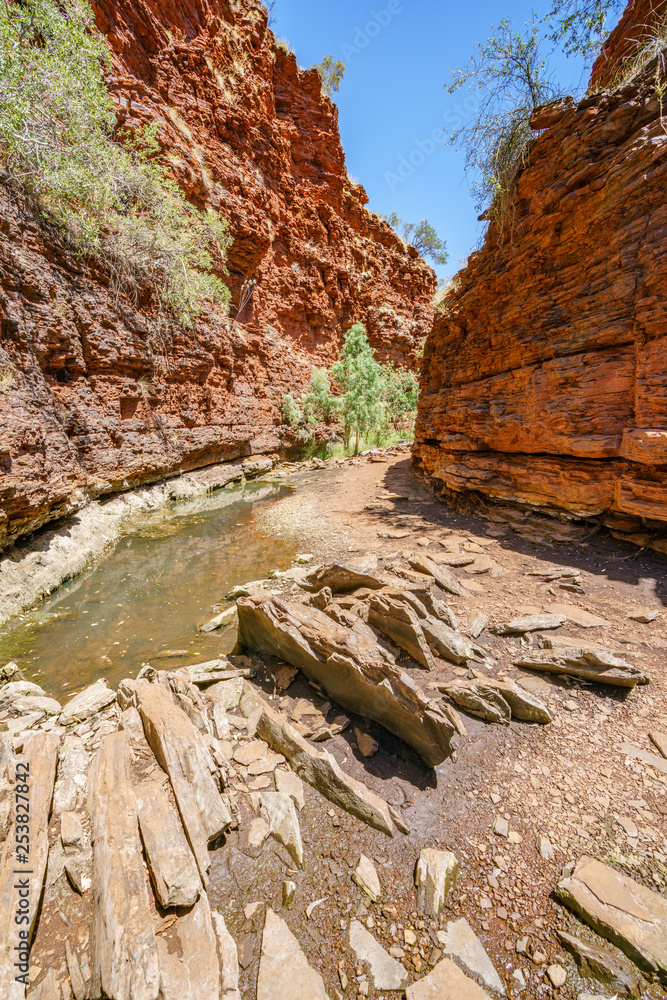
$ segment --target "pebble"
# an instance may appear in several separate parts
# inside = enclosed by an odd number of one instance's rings
[[[553,986],[559,988],[565,984],[567,977],[567,972],[562,966],[554,964],[548,967],[547,974]]]

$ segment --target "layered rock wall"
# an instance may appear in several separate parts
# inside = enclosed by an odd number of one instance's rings
[[[655,528],[667,521],[667,259],[663,253],[667,236],[667,130],[651,77],[618,91],[608,91],[579,102],[563,102],[534,118],[540,129],[502,230],[492,223],[483,247],[460,273],[426,344],[415,454],[417,463],[445,490],[476,491],[490,497],[592,517],[607,516],[609,524],[636,531],[644,522]]]
[[[193,0],[155,5],[143,0],[98,0],[93,8],[113,54],[110,84],[122,126],[132,128],[160,119],[165,162],[193,204],[218,210],[229,219],[234,242],[227,262],[233,303],[229,320],[210,312],[191,331],[171,322],[158,323],[147,302],[117,301],[106,275],[74,257],[57,233],[45,228],[19,199],[0,187],[0,546],[96,496],[183,471],[247,455],[279,451],[295,441],[279,417],[284,394],[302,392],[313,367],[334,359],[348,326],[363,320],[381,357],[416,365],[418,343],[432,325],[433,271],[366,207],[367,194],[347,177],[334,104],[322,94],[318,73],[299,69],[294,56],[275,42],[264,7],[249,0]]]

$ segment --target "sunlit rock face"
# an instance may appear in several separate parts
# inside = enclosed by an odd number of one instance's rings
[[[667,520],[667,259],[663,251],[667,234],[667,134],[651,72],[631,85],[591,95],[579,103],[563,102],[533,117],[536,139],[503,226],[491,224],[484,244],[460,274],[426,344],[415,459],[440,490],[477,491],[490,497],[597,517],[606,514],[609,524],[631,532],[664,527]]]
[[[194,205],[216,209],[229,219],[233,240],[226,279],[234,295],[230,320],[206,313],[191,331],[165,319],[159,327],[149,301],[117,301],[106,275],[72,256],[56,234],[42,229],[22,204],[0,189],[0,545],[79,505],[90,496],[243,455],[274,452],[294,443],[294,434],[280,422],[283,395],[303,392],[313,366],[332,362],[345,332],[355,321],[363,321],[381,358],[416,367],[419,343],[432,327],[435,275],[411,248],[407,250],[387,225],[366,210],[367,195],[347,176],[335,106],[322,92],[317,71],[299,69],[294,56],[276,44],[263,6],[243,0],[184,0],[155,4],[137,0],[94,1],[98,26],[107,37],[112,54],[109,82],[122,126],[132,128],[160,119],[164,162]]]

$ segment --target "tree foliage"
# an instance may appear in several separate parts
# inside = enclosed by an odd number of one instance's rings
[[[626,0],[552,0],[552,7],[546,17],[548,22],[555,22],[551,37],[554,42],[562,44],[567,55],[582,55],[587,56],[599,49],[605,36],[609,32],[610,20],[621,13],[626,5]]]
[[[434,227],[425,219],[417,223],[408,223],[403,220],[395,213],[380,216],[385,221],[400,235],[403,242],[414,247],[424,259],[429,258],[437,265],[445,265],[449,258],[446,248],[446,244],[438,235]]]
[[[43,215],[60,226],[79,253],[100,257],[109,268],[116,290],[136,294],[139,284],[149,283],[160,304],[170,308],[181,321],[191,325],[207,299],[227,305],[230,292],[213,271],[215,254],[218,270],[224,272],[223,257],[229,243],[227,222],[214,213],[199,212],[186,201],[176,183],[167,178],[159,162],[158,124],[132,136],[116,134],[117,118],[102,72],[109,59],[106,44],[95,28],[93,14],[86,0],[0,0],[0,160],[5,182],[26,195]]]
[[[299,404],[290,393],[283,398],[282,419],[294,429],[305,424],[314,425],[340,419],[344,427],[345,450],[357,454],[363,441],[369,441],[374,438],[377,444],[391,427],[396,433],[413,423],[419,396],[419,387],[416,373],[394,366],[391,362],[383,366],[377,361],[374,350],[369,343],[364,324],[356,323],[346,334],[342,350],[329,373],[324,369],[312,369],[309,391]],[[330,376],[335,382],[338,395],[333,394]]]
[[[322,89],[327,96],[331,97],[332,93],[340,91],[340,85],[343,79],[346,68],[345,64],[340,60],[334,60],[333,56],[325,56],[321,63],[313,67],[317,70],[322,82]]]
[[[524,32],[516,32],[511,19],[503,19],[493,30],[488,39],[476,46],[476,52],[466,67],[452,70],[452,80],[447,89],[451,94],[464,87],[472,87],[483,94],[479,110],[476,116],[448,136],[450,143],[465,152],[467,172],[471,179],[471,188],[479,208],[493,207],[502,216],[518,173],[525,164],[532,135],[529,125],[530,117],[536,108],[555,99],[559,92],[550,75],[547,61],[541,51],[537,24],[528,24]]]

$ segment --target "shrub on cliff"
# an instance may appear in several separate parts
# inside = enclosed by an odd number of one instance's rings
[[[547,21],[556,21],[552,36],[553,41],[563,43],[565,51],[568,55],[581,54],[586,56],[599,50],[607,30],[610,17],[621,13],[626,5],[626,0],[552,0],[552,8],[547,15]]]
[[[511,20],[505,18],[494,28],[488,39],[476,46],[477,51],[466,68],[452,69],[452,82],[447,88],[450,94],[471,84],[484,94],[477,116],[449,136],[449,142],[466,153],[466,169],[472,178],[472,190],[478,205],[498,220],[502,219],[518,174],[525,164],[532,136],[529,122],[534,109],[559,97],[559,91],[549,76],[547,61],[541,54],[538,27],[533,23],[522,33],[515,32]]]
[[[338,92],[345,73],[346,67],[341,60],[334,60],[332,56],[326,56],[321,63],[313,67],[318,71],[322,84],[322,91],[330,98],[333,92]]]
[[[81,255],[95,256],[107,265],[115,289],[136,295],[139,286],[149,284],[160,306],[168,307],[183,323],[192,324],[207,299],[227,306],[229,291],[214,271],[214,252],[220,269],[229,241],[227,222],[217,215],[198,211],[186,201],[176,183],[167,178],[159,162],[158,125],[133,136],[116,134],[117,118],[102,72],[109,59],[106,45],[95,29],[92,11],[86,0],[5,0],[0,5],[0,161],[6,184],[24,193],[44,216],[57,224]]]

